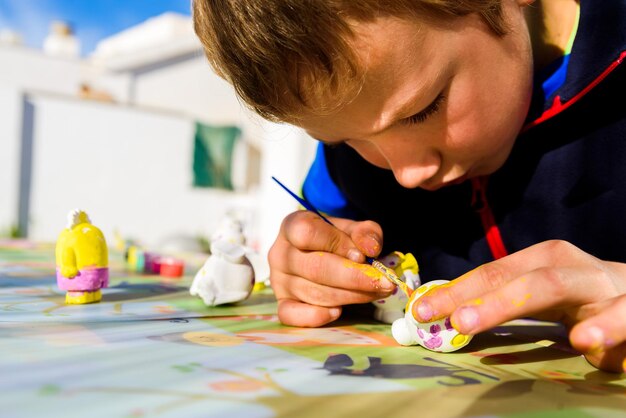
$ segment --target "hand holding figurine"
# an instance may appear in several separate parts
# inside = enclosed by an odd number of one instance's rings
[[[626,315],[626,265],[598,259],[563,241],[554,240],[538,244],[472,270],[444,287],[435,288],[422,297],[412,307],[413,316],[422,322],[433,321],[450,315],[452,325],[463,334],[473,335],[515,318],[532,317],[543,320],[560,321],[569,328],[569,337],[573,347],[583,353],[590,363],[602,369],[612,371],[624,371],[626,355],[626,330],[624,319]]]
[[[472,339],[472,335],[465,335],[453,328],[449,317],[435,319],[431,322],[422,323],[418,322],[414,316],[413,307],[419,298],[429,291],[438,287],[445,286],[450,282],[446,280],[433,280],[417,288],[410,297],[407,310],[403,318],[395,320],[392,325],[392,334],[398,343],[405,346],[412,345],[419,345],[432,351],[441,352],[451,352],[462,348],[468,344]]]
[[[278,314],[281,322],[288,325],[314,327],[323,325],[337,319],[341,313],[343,305],[370,302],[389,296],[397,286],[382,277],[376,269],[365,263],[366,257],[375,257],[380,253],[382,232],[380,226],[373,222],[359,222],[338,218],[331,218],[332,226],[311,211],[297,211],[287,216],[283,221],[278,235],[269,253],[270,281],[278,302]]]

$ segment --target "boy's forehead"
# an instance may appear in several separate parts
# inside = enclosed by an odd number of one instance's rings
[[[315,138],[331,141],[345,140],[347,138],[368,136],[380,130],[401,114],[416,111],[415,106],[423,105],[420,101],[433,99],[431,90],[440,87],[440,78],[448,72],[449,62],[444,48],[433,48],[432,33],[416,22],[389,17],[358,25],[352,45],[363,67],[363,83],[359,92],[334,114],[319,116],[310,115],[302,118],[299,125]]]

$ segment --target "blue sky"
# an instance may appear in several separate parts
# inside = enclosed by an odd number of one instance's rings
[[[0,29],[11,29],[20,33],[25,44],[31,47],[41,48],[44,38],[48,33],[51,21],[56,20],[68,21],[73,27],[81,42],[81,52],[83,56],[87,55],[92,52],[99,40],[132,26],[154,16],[170,11],[190,15],[190,0],[0,0]]]

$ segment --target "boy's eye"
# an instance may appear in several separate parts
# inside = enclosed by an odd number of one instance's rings
[[[441,93],[436,97],[434,101],[421,111],[415,114],[403,119],[399,122],[404,125],[411,125],[425,122],[429,117],[433,115],[439,111],[446,97]]]

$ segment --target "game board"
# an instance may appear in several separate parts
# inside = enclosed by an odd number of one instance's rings
[[[63,292],[55,289],[53,246],[22,241],[0,241],[0,417],[174,417],[371,416],[480,417],[623,417],[626,410],[626,382],[624,376],[599,372],[569,347],[564,330],[556,324],[526,320],[514,321],[477,336],[469,345],[456,353],[434,353],[419,347],[401,347],[392,339],[389,326],[364,317],[352,316],[322,328],[297,328],[280,325],[271,291],[255,292],[245,303],[209,308],[187,292],[193,272],[192,267],[180,281],[126,273],[121,255],[111,251],[111,287],[103,290],[102,302],[91,305],[63,305]]]

